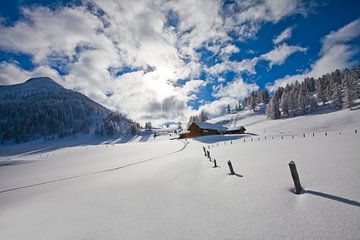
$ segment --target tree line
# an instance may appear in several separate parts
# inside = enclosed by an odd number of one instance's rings
[[[293,117],[310,113],[316,111],[319,105],[329,105],[335,109],[352,108],[354,101],[360,97],[360,66],[353,69],[336,70],[335,71],[324,75],[316,79],[312,78],[305,78],[303,82],[299,83],[298,81],[292,84],[288,84],[284,87],[279,87],[271,98],[270,103],[268,104],[266,112],[269,119],[277,119],[281,117]]]

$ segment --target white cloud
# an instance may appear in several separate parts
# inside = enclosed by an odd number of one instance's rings
[[[200,110],[204,110],[209,116],[210,117],[215,117],[225,113],[227,105],[229,104],[230,106],[234,107],[238,102],[236,99],[228,97],[223,97],[221,98],[216,100],[209,103],[203,105],[200,109]]]
[[[292,75],[288,75],[283,78],[276,80],[270,87],[271,90],[274,90],[279,87],[288,84],[298,81],[300,82],[304,80],[304,78],[311,77],[317,78],[326,73],[328,73],[337,69],[342,69],[353,66],[359,62],[353,60],[353,57],[358,53],[359,49],[349,43],[360,36],[360,19],[357,19],[341,28],[336,31],[333,31],[326,35],[322,40],[323,45],[320,53],[320,57],[315,63],[311,65],[310,69],[301,74]]]
[[[12,51],[29,54],[35,67],[33,71],[22,70],[17,63],[0,63],[0,83],[5,84],[21,82],[32,76],[44,75],[52,77],[66,86],[82,92],[101,103],[125,112],[135,119],[140,120],[153,115],[165,120],[167,114],[160,114],[152,106],[173,106],[179,110],[169,111],[169,120],[180,120],[187,119],[186,115],[195,112],[187,104],[189,100],[194,100],[198,91],[206,84],[198,79],[201,71],[206,70],[213,74],[228,71],[255,73],[255,66],[258,59],[245,59],[239,62],[228,61],[230,55],[240,50],[234,45],[230,44],[231,40],[227,33],[234,31],[243,39],[250,37],[266,22],[277,22],[283,18],[300,12],[301,7],[297,0],[288,0],[275,3],[271,1],[242,1],[238,3],[242,9],[238,12],[231,12],[236,8],[226,7],[220,0],[187,0],[181,1],[151,0],[126,1],[114,0],[85,0],[85,4],[90,3],[102,10],[103,14],[82,6],[51,9],[37,6],[22,9],[23,17],[12,25],[4,25],[0,22],[0,49],[7,51]],[[204,47],[221,56],[224,62],[205,70],[200,62],[197,50]],[[60,60],[66,70],[66,75],[61,76],[51,67]],[[120,71],[125,67],[135,70],[132,72],[117,76],[116,69]],[[168,14],[171,10],[175,25],[168,26]],[[186,79],[187,83],[182,87],[178,87],[176,83],[178,79]],[[111,97],[105,96],[108,91],[114,92]],[[109,73],[108,69],[115,69]]]
[[[245,59],[241,61],[225,61],[221,63],[216,64],[206,69],[208,73],[212,74],[213,75],[217,75],[223,72],[232,71],[238,73],[243,72],[247,72],[253,74],[255,74],[255,67],[258,61],[258,57],[256,57],[252,59]]]
[[[259,85],[258,87],[255,83],[246,83],[240,78],[231,82],[226,85],[225,86],[221,85],[217,88],[215,90],[212,94],[216,97],[230,97],[238,100],[243,98],[246,96],[248,96],[251,91],[255,91],[259,89]]]
[[[279,44],[286,40],[287,39],[291,38],[292,32],[292,28],[290,27],[288,28],[286,28],[280,35],[276,37],[273,41],[274,44]]]
[[[304,48],[299,46],[290,46],[286,44],[281,44],[281,45],[274,47],[276,48],[267,53],[260,56],[260,58],[266,60],[270,62],[270,67],[272,67],[274,65],[280,65],[284,63],[287,58],[291,55],[296,52],[306,52],[308,48]]]
[[[0,83],[3,84],[16,84],[21,83],[25,80],[34,77],[48,76],[62,84],[64,84],[62,77],[58,75],[58,74],[55,70],[45,66],[42,66],[38,67],[31,71],[28,71],[18,67],[16,63],[0,62]]]

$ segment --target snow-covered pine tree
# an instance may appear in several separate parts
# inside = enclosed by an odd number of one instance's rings
[[[289,100],[290,90],[290,86],[288,85],[286,85],[285,89],[282,95],[280,102],[280,106],[282,113],[283,116],[288,116],[289,114]]]
[[[349,108],[351,109],[353,105],[353,100],[357,99],[358,98],[357,93],[357,86],[356,79],[351,71],[347,69],[344,70],[343,83],[343,87],[344,91],[343,92],[345,108]]]
[[[316,81],[316,87],[317,97],[318,101],[323,103],[323,105],[325,105],[327,101],[326,90],[326,84],[324,76],[323,77],[319,77]]]
[[[332,101],[331,105],[335,108],[337,109],[341,109],[343,107],[342,92],[342,76],[340,71],[338,70],[337,70],[331,74],[330,85],[331,93],[330,100]]]
[[[208,120],[208,117],[205,111],[203,110],[202,110],[198,117],[199,121],[204,122]],[[230,107],[230,105],[227,106]]]
[[[265,88],[266,89],[262,90],[260,94],[261,98],[261,102],[265,104],[269,103],[269,93],[267,89]]]
[[[299,115],[304,115],[307,111],[307,106],[308,106],[310,101],[309,100],[309,94],[308,90],[303,82],[300,87],[299,96],[298,94],[297,102],[298,108],[297,110]]]
[[[230,114],[231,112],[231,108],[229,103],[227,106],[227,113]]]
[[[270,119],[278,119],[280,117],[279,102],[278,98],[275,94],[271,99],[270,103],[268,104],[266,112],[267,112],[267,118]]]
[[[293,85],[289,93],[288,102],[288,107],[289,117],[294,117],[296,116],[297,104],[297,94]]]

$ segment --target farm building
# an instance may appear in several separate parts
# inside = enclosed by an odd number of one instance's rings
[[[179,133],[179,138],[191,138],[199,136],[211,135],[228,134],[240,134],[245,132],[246,131],[245,127],[241,126],[227,128],[223,126],[210,123],[206,122],[201,122],[195,121],[191,123],[187,129]]]

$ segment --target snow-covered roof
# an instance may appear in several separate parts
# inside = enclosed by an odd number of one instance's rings
[[[186,134],[191,132],[185,129],[184,129],[177,134]]]
[[[227,131],[234,131],[238,130],[245,129],[245,127],[241,125],[239,126],[232,126],[227,128]]]
[[[207,122],[203,122],[195,121],[194,123],[199,127],[202,129],[208,129],[220,131],[226,131],[227,129],[226,127],[219,125]]]

